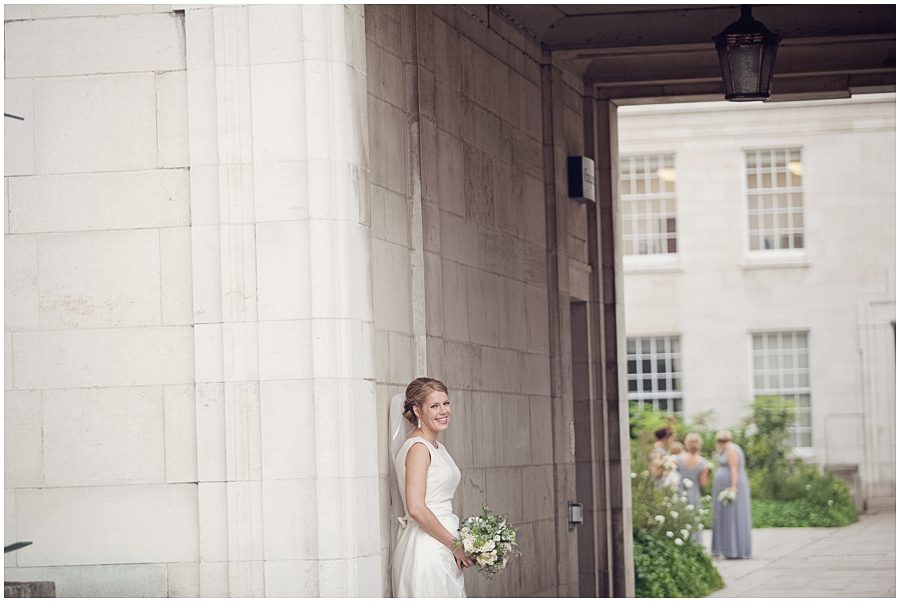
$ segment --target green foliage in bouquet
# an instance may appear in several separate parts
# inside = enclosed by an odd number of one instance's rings
[[[511,557],[519,554],[517,547],[517,530],[509,521],[507,514],[493,514],[488,507],[484,507],[479,515],[470,517],[464,520],[459,529],[460,536],[456,544],[463,549],[468,557],[473,559],[479,572],[485,573],[490,577],[502,571]]]
[[[659,536],[638,528],[634,533],[635,597],[703,597],[724,587],[721,577],[702,547],[691,540],[679,546],[672,539]]]

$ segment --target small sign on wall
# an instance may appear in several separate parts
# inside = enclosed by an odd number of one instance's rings
[[[595,189],[595,180],[594,163],[593,159],[583,156],[569,156],[567,160],[568,172],[568,194],[571,199],[581,203],[596,202]]]

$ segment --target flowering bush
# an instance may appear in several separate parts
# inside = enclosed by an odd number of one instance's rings
[[[470,517],[464,520],[459,530],[460,537],[457,543],[465,552],[467,556],[475,560],[478,570],[491,576],[500,572],[505,568],[510,557],[517,553],[516,546],[517,530],[509,523],[507,515],[497,515],[491,512],[489,508],[483,507],[480,515]]]
[[[634,534],[635,597],[703,597],[725,586],[721,577],[701,545],[686,539],[679,545],[679,538],[659,537],[639,528]]]
[[[639,473],[632,473],[632,520],[634,529],[641,529],[656,536],[670,539],[683,542],[689,540],[692,534],[703,530],[707,521],[703,518],[709,511],[703,507],[697,508],[688,503],[686,494],[680,488],[662,487],[655,484],[646,470]]]

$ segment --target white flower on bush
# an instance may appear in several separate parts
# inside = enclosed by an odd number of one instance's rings
[[[670,516],[671,515],[673,519],[677,519],[679,517],[679,513],[678,512],[673,510],[673,511],[670,512]]]
[[[633,472],[629,474],[631,479],[635,479],[637,476],[637,474]]]
[[[644,478],[645,478],[649,476],[649,471],[645,470],[641,472],[641,476]]]
[[[834,504],[834,500],[830,500],[832,499],[828,500],[828,506],[832,506]]]
[[[674,533],[671,531],[667,531],[666,534],[666,536],[670,538],[674,537]]]
[[[704,525],[702,523],[698,522],[696,527],[698,531],[702,531],[704,529]]]
[[[687,529],[682,529],[681,528],[680,533],[684,539],[687,539],[690,535],[690,531]]]
[[[665,522],[665,517],[662,515],[656,515],[655,517],[654,515],[654,520],[659,523],[662,524]]]
[[[808,491],[812,489],[812,484],[806,484],[805,487],[806,490]]]
[[[707,510],[706,509],[700,508],[698,511],[698,512],[701,516],[707,514]]]
[[[685,478],[682,481],[682,485],[687,489],[691,488],[694,484],[692,480]]]
[[[695,509],[694,505],[690,504],[687,504],[685,508],[686,510],[691,511],[695,510]]]
[[[683,540],[680,538],[675,538],[674,543],[679,546],[683,545]]]

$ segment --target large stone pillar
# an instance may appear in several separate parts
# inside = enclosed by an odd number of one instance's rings
[[[551,414],[553,441],[556,567],[557,595],[561,597],[577,596],[578,592],[578,536],[568,525],[567,502],[576,499],[575,452],[572,379],[572,350],[568,335],[571,331],[567,210],[570,202],[567,192],[566,165],[563,74],[548,51],[542,55],[541,76],[543,146],[547,250],[547,275],[549,318],[550,366],[552,406]]]
[[[189,6],[185,8],[193,263],[200,539],[200,592],[202,596],[378,596],[381,592],[370,247],[365,204],[367,157],[365,42],[363,6]]]
[[[604,438],[598,441],[605,456],[603,482],[608,515],[605,523],[610,532],[606,538],[611,574],[607,590],[597,595],[634,597],[634,574],[632,541],[629,420],[626,386],[624,311],[623,266],[618,208],[618,158],[616,105],[609,100],[599,99],[586,102],[586,107],[592,105],[596,147],[594,156],[597,176],[597,203],[591,226],[591,252],[596,274],[591,286],[599,286],[599,306],[595,310],[600,320],[601,349],[593,356],[599,360],[601,386],[599,392],[600,408],[604,415],[598,419],[603,425]]]

